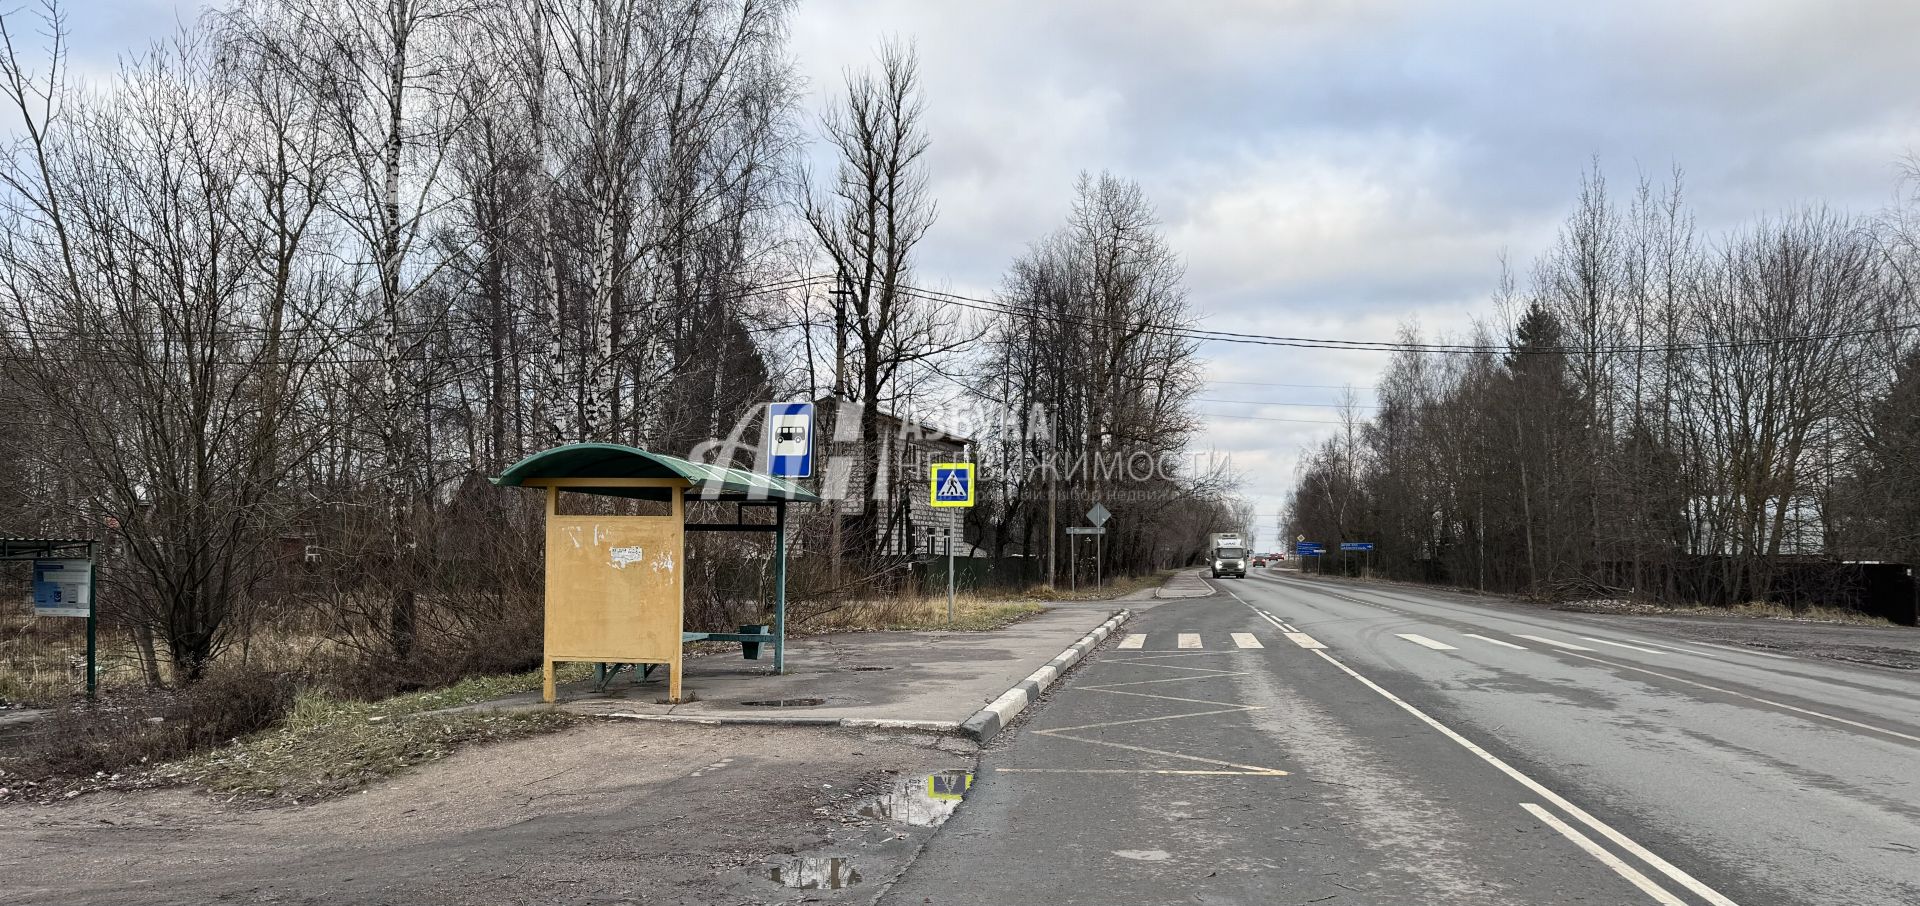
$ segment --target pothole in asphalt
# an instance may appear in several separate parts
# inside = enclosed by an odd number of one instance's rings
[[[836,890],[859,884],[863,879],[851,859],[843,857],[798,857],[769,867],[769,879],[786,887],[806,890]]]
[[[890,666],[864,665],[850,667],[846,669],[852,672],[868,672],[890,670],[894,668]]]
[[[929,827],[939,825],[949,818],[969,791],[974,775],[966,771],[948,771],[898,780],[888,792],[863,801],[856,808],[857,813],[865,817],[883,819],[915,826]]]
[[[743,701],[739,703],[744,706],[776,708],[799,707],[808,707],[826,704],[826,699],[820,698],[783,698],[781,699],[753,700]]]

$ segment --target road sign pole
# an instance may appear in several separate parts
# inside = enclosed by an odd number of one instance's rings
[[[955,617],[955,589],[953,541],[951,526],[946,529],[947,585],[947,621],[949,628],[953,625]]]
[[[1069,534],[1069,548],[1068,569],[1070,580],[1070,591],[1077,593],[1077,535]]]
[[[1103,535],[1096,535],[1096,588],[1103,587],[1104,582],[1103,577]]]

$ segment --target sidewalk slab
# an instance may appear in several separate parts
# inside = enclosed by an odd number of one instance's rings
[[[1163,599],[1177,599],[1205,597],[1214,594],[1214,589],[1204,580],[1201,569],[1195,569],[1178,573],[1168,579],[1166,583],[1155,592],[1155,597]]]
[[[662,672],[636,684],[623,671],[604,692],[594,692],[591,682],[562,685],[558,707],[585,715],[679,722],[795,724],[956,731],[963,722],[1016,687],[1110,619],[1118,608],[1054,608],[1003,629],[981,632],[942,631],[841,633],[790,639],[786,676],[772,675],[770,660],[747,661],[736,652],[703,656],[687,660],[682,705],[664,704],[666,684]],[[486,709],[512,709],[546,707],[533,692],[471,707]],[[788,702],[784,705],[750,705],[745,702]]]

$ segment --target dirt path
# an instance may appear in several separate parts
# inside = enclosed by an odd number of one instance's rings
[[[96,794],[57,804],[0,807],[0,872],[11,904],[249,903],[648,904],[776,903],[802,900],[862,902],[911,855],[931,829],[859,816],[858,802],[921,774],[972,767],[972,753],[955,741],[805,729],[716,728],[605,722],[558,734],[473,750],[354,795],[305,807],[252,809],[218,803],[190,791]],[[769,880],[769,869],[796,855],[845,856],[841,879],[859,871],[857,885],[844,890],[794,890]]]

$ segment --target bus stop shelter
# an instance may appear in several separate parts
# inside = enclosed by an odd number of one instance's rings
[[[771,647],[775,673],[785,670],[786,586],[786,509],[793,502],[818,502],[818,497],[791,481],[761,473],[700,463],[619,444],[585,443],[560,446],[528,456],[492,480],[495,485],[546,489],[543,699],[556,701],[555,665],[564,662],[590,662],[602,669],[666,667],[671,701],[680,702],[684,643],[703,640],[739,642],[750,652],[762,645]],[[685,533],[691,531],[769,532],[774,535],[774,621],[768,632],[687,632],[684,623]],[[569,492],[652,502],[655,513],[644,515],[563,515],[560,496]],[[734,522],[687,523],[687,503],[708,501],[736,504]],[[773,507],[773,524],[746,522],[747,507]]]

